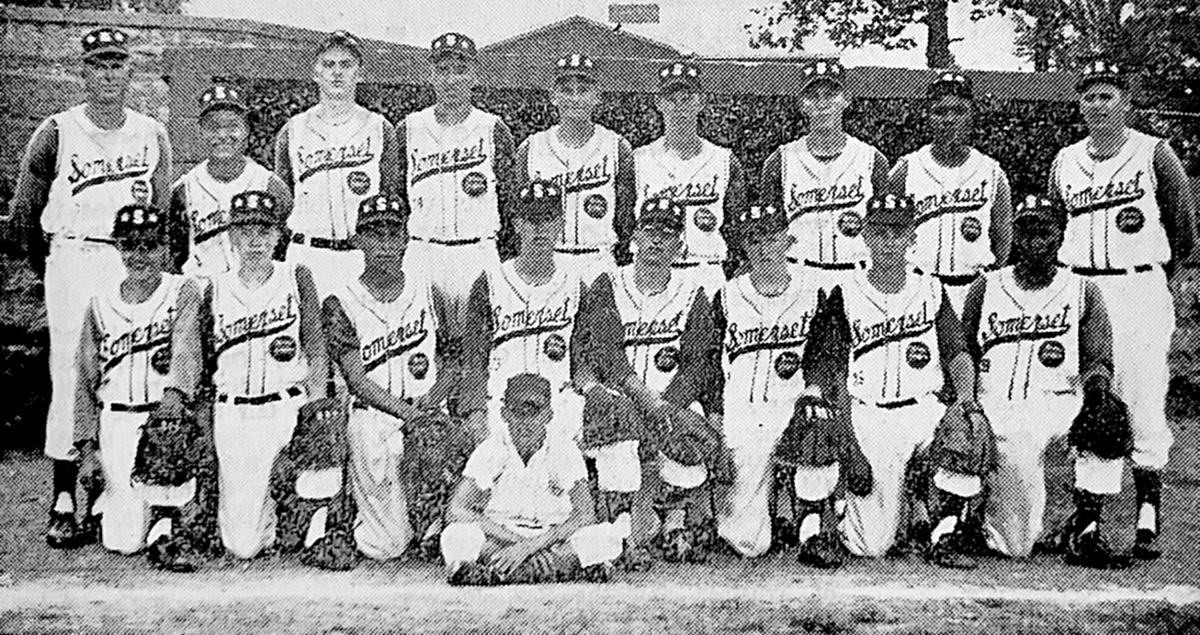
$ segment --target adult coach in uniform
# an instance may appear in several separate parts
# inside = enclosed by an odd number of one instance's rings
[[[1149,560],[1161,554],[1156,540],[1161,530],[1161,470],[1167,464],[1172,438],[1165,416],[1165,399],[1169,377],[1167,358],[1175,323],[1173,299],[1168,288],[1165,268],[1185,262],[1193,248],[1196,205],[1180,160],[1166,141],[1127,127],[1130,104],[1129,84],[1120,68],[1099,59],[1085,68],[1077,84],[1082,114],[1089,136],[1059,152],[1052,166],[1050,192],[1066,206],[1068,219],[1059,260],[1099,286],[1113,328],[1114,389],[1129,408],[1134,437],[1133,470],[1139,510],[1134,554]]]
[[[335,31],[327,37],[316,51],[313,62],[313,79],[319,91],[319,104],[292,117],[279,132],[275,142],[275,171],[293,191],[294,199],[291,214],[287,219],[289,234],[288,260],[307,265],[322,292],[339,281],[356,277],[362,270],[362,257],[350,241],[361,200],[381,192],[396,192],[398,187],[397,152],[394,128],[384,117],[356,104],[356,89],[363,76],[363,56],[360,40],[345,31]]]
[[[559,113],[559,123],[530,137],[516,150],[516,181],[522,185],[532,179],[550,181],[562,190],[564,226],[556,249],[564,266],[581,272],[589,283],[603,273],[630,262],[629,246],[634,227],[636,197],[636,178],[633,153],[628,141],[618,134],[594,122],[592,117],[601,100],[595,63],[586,55],[572,54],[557,60],[550,101]]]
[[[460,313],[472,284],[482,272],[497,268],[500,258],[512,255],[507,246],[496,241],[512,229],[502,217],[509,183],[514,144],[510,129],[498,116],[475,108],[470,99],[478,81],[479,64],[474,40],[460,33],[445,33],[431,42],[429,79],[436,100],[433,106],[406,116],[398,131],[402,195],[406,195],[410,210],[409,229],[412,239],[406,261],[408,270],[424,268],[431,282],[442,288]]]
[[[808,124],[808,132],[801,138],[783,145],[768,157],[762,168],[760,199],[779,206],[788,214],[790,234],[796,239],[790,254],[793,260],[817,268],[834,271],[850,271],[868,256],[861,234],[867,199],[886,186],[889,163],[882,153],[870,145],[846,133],[843,127],[844,114],[850,100],[844,85],[844,68],[836,60],[818,60],[806,64],[802,71],[805,77],[800,97],[801,108]]]
[[[984,268],[1004,266],[1007,262],[1012,229],[1010,190],[1006,175],[996,161],[968,144],[973,125],[974,95],[971,80],[957,71],[939,74],[927,88],[926,120],[932,134],[931,142],[913,153],[901,158],[894,167],[889,178],[889,190],[894,193],[911,195],[916,205],[916,242],[910,262],[925,273],[933,275],[943,283],[956,310],[961,312],[963,300],[970,285]]]
[[[728,235],[732,219],[745,205],[744,173],[740,163],[730,150],[716,145],[699,135],[699,116],[707,104],[698,64],[685,60],[666,64],[658,70],[659,93],[654,102],[663,119],[664,136],[634,151],[638,193],[638,209],[653,198],[667,198],[684,207],[686,215],[682,249],[674,267],[681,269],[698,269],[705,287],[714,293],[735,269],[734,259],[730,256],[729,245],[737,245]]]
[[[128,35],[113,28],[99,28],[82,37],[83,61],[82,70],[87,96],[86,102],[48,118],[37,128],[25,151],[14,196],[10,204],[12,240],[31,246],[40,244],[41,232],[49,235],[49,254],[45,262],[46,309],[50,335],[51,401],[47,417],[45,453],[54,461],[53,499],[46,539],[51,547],[66,548],[81,543],[75,516],[76,453],[73,444],[73,414],[76,379],[75,357],[88,299],[104,282],[121,276],[122,264],[110,238],[114,211],[132,203],[164,209],[171,178],[171,150],[165,129],[156,121],[125,107],[132,70],[129,60]]]

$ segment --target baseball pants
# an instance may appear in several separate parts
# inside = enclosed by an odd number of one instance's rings
[[[57,237],[52,240],[47,258],[44,281],[46,313],[50,340],[49,361],[51,380],[51,397],[46,423],[45,454],[53,460],[76,460],[77,453],[74,447],[75,395],[77,381],[76,358],[87,306],[93,294],[122,279],[124,268],[118,252],[110,244]]]
[[[565,551],[573,552],[583,568],[615,560],[622,553],[624,535],[628,533],[612,523],[601,523],[586,526],[578,530],[567,540],[548,547],[552,551],[560,552]],[[498,551],[508,545],[487,537],[481,528],[473,523],[451,523],[441,534],[440,541],[442,556],[450,571],[454,571],[463,564],[488,559]],[[538,535],[542,530],[531,531],[527,529],[508,527],[526,538]]]
[[[463,245],[445,245],[414,237],[409,243],[403,265],[405,272],[418,272],[444,292],[447,299],[459,307],[460,320],[473,284],[483,272],[498,270],[500,262],[495,239],[486,239]]]
[[[788,422],[791,412],[791,401],[784,400],[776,404],[736,404],[736,410],[728,407],[723,422],[725,435],[734,463],[734,480],[727,499],[718,512],[718,534],[743,556],[752,557],[763,555],[770,548],[772,537],[772,521],[769,510],[769,498],[772,493],[774,478],[773,451]]]
[[[288,249],[287,258],[289,262],[305,265],[312,273],[313,281],[320,299],[333,293],[343,285],[358,278],[362,273],[364,266],[362,251],[356,250],[337,250],[314,247],[302,244],[291,244]]]
[[[274,502],[270,495],[270,479],[275,458],[290,440],[297,421],[298,410],[305,400],[302,396],[258,405],[239,405],[218,402],[214,408],[214,438],[219,470],[218,522],[223,543],[232,554],[240,558],[252,558],[274,542],[276,525]]]
[[[359,550],[370,559],[385,560],[401,557],[412,537],[405,490],[402,480],[402,462],[404,454],[404,439],[399,429],[400,421],[382,411],[356,408],[351,409],[348,433],[350,452],[350,477],[351,491],[357,503],[355,537]]]

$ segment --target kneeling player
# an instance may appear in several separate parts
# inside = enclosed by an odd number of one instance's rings
[[[508,379],[500,412],[504,425],[490,430],[488,438],[475,449],[468,462],[450,510],[452,523],[442,533],[441,546],[452,584],[492,584],[529,583],[606,578],[610,562],[621,553],[624,532],[611,523],[592,524],[592,506],[582,454],[571,438],[555,433],[551,382],[539,375],[522,373]]]
[[[1123,462],[1129,448],[1121,443],[1108,448],[1102,431],[1078,430],[1086,421],[1071,425],[1083,401],[1095,401],[1110,393],[1112,369],[1111,330],[1099,289],[1094,283],[1056,263],[1066,221],[1065,209],[1044,198],[1030,196],[1018,206],[1014,226],[1014,265],[985,275],[969,290],[963,315],[968,344],[979,363],[979,396],[991,418],[997,438],[998,469],[990,478],[987,511],[988,544],[995,550],[1014,557],[1029,556],[1041,532],[1045,508],[1044,453],[1049,445],[1069,434],[1075,449],[1075,512],[1065,534],[1066,560],[1087,566],[1108,567],[1123,564],[1126,559],[1112,554],[1100,537],[1099,524],[1103,497],[1120,492]],[[1126,426],[1117,436],[1129,440],[1128,420],[1105,422]]]

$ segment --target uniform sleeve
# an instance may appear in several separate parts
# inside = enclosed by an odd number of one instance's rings
[[[872,181],[873,191],[878,192],[886,191],[886,189],[889,185],[889,176],[890,163],[885,155],[876,148],[872,169]]]
[[[724,332],[717,322],[724,323],[719,292],[716,300],[710,303],[706,295],[700,292],[693,301],[686,318],[684,331],[680,339],[679,367],[663,393],[664,400],[677,407],[686,407],[693,402],[699,402],[709,414],[723,412],[723,398],[724,378],[721,366],[721,341]]]
[[[275,198],[277,206],[277,213],[284,223],[281,227],[279,242],[273,255],[275,260],[282,262],[286,260],[287,248],[290,242],[292,234],[286,223],[294,208],[294,201],[292,192],[282,179],[277,174],[272,174],[268,180],[267,192]]]
[[[329,352],[334,359],[339,359],[348,352],[358,350],[361,346],[360,339],[355,327],[346,314],[338,296],[331,295],[326,297],[322,304],[322,321],[326,336]]]
[[[176,306],[176,320],[172,330],[170,350],[172,354],[165,386],[176,389],[188,396],[194,396],[199,386],[205,363],[203,348],[203,313],[211,313],[211,286],[207,287],[203,295],[196,280],[187,278],[181,287]]]
[[[394,139],[396,175],[395,195],[411,205],[408,200],[407,183],[407,127],[406,120],[402,120],[394,127]]]
[[[99,359],[100,331],[96,322],[93,307],[90,303],[84,315],[83,327],[75,361],[77,372],[77,380],[75,396],[75,420],[73,440],[76,445],[85,441],[97,441],[101,404],[97,393],[100,385],[101,375]]]
[[[1046,192],[1047,197],[1059,205],[1063,205],[1064,201],[1060,188],[1060,184],[1058,180],[1059,166],[1063,156],[1061,149],[1054,159],[1047,173]]]
[[[1012,217],[1010,185],[1006,175],[1001,169],[997,168],[997,179],[996,192],[992,206],[989,233],[993,255],[995,258],[994,267],[999,268],[1008,265],[1012,236]]]
[[[398,156],[396,149],[396,129],[385,118],[382,122],[382,143],[380,151],[380,192],[394,197],[399,191],[399,179]]]
[[[188,215],[186,195],[186,187],[181,183],[176,183],[172,190],[167,210],[168,226],[168,241],[173,272],[180,273],[190,256],[191,245],[193,238],[191,234],[191,223]]]
[[[1162,212],[1161,219],[1171,247],[1171,262],[1176,265],[1185,261],[1193,249],[1196,217],[1196,203],[1189,180],[1179,158],[1167,142],[1164,140],[1159,142],[1155,150],[1154,165],[1157,181],[1156,198]]]
[[[619,141],[618,152],[618,164],[616,174],[616,198],[614,209],[613,226],[617,239],[613,254],[618,266],[629,264],[632,260],[630,244],[635,227],[637,194],[636,171],[632,148],[627,140],[622,137]]]
[[[761,170],[759,190],[759,201],[765,204],[772,204],[781,209],[787,208],[784,196],[782,180],[783,174],[781,148],[777,148],[766,159]]]
[[[153,197],[151,202],[154,207],[160,210],[167,210],[172,189],[173,157],[173,152],[166,129],[161,124],[157,124],[157,141],[159,149],[159,160],[151,177],[151,186]]]
[[[974,281],[969,289],[965,299],[962,320],[962,327],[966,349],[977,365],[982,358],[982,350],[977,338],[981,316],[982,306],[986,291],[986,278],[981,276]]]
[[[493,142],[495,149],[495,156],[493,168],[495,172],[498,211],[500,222],[499,236],[497,241],[500,259],[503,261],[515,256],[516,241],[511,223],[511,214],[506,213],[513,195],[515,182],[514,173],[515,150],[513,137],[510,129],[502,119],[497,118],[493,133]]]
[[[472,480],[481,491],[489,492],[499,478],[503,469],[503,460],[502,447],[496,436],[490,436],[476,447],[468,459],[463,471],[463,477]]]
[[[34,133],[25,149],[22,159],[13,196],[9,203],[8,217],[2,226],[4,241],[19,251],[39,254],[44,248],[40,219],[46,205],[50,188],[57,172],[58,129],[53,119],[46,119]]]
[[[944,288],[942,288],[940,306],[935,319],[937,339],[941,360],[944,368],[948,368],[951,361],[960,354],[966,351],[965,339],[963,325],[950,302]]]
[[[1080,366],[1080,380],[1085,385],[1088,379],[1097,375],[1105,376],[1111,379],[1114,369],[1111,326],[1101,292],[1091,280],[1085,282],[1084,295],[1084,305],[1080,320],[1079,334]]]
[[[486,274],[481,274],[473,284],[468,300],[467,309],[461,334],[462,340],[461,376],[461,411],[465,413],[486,408],[487,388],[490,356],[495,327],[491,312],[490,291]]]
[[[897,162],[888,175],[886,188],[879,191],[884,191],[899,196],[905,194],[908,166],[908,158],[901,158]]]
[[[289,190],[294,190],[295,182],[289,149],[289,138],[290,120],[284,124],[284,125],[277,134],[274,146],[274,171],[283,181]]]
[[[571,343],[573,378],[577,368],[584,367],[591,370],[597,380],[611,387],[620,387],[633,372],[624,351],[624,334],[623,323],[616,306],[610,274],[604,273],[582,295],[579,312],[576,318],[576,327],[572,332]]]
[[[734,231],[734,224],[733,219],[737,218],[748,205],[747,188],[745,171],[737,157],[731,154],[729,167],[728,184],[723,203],[723,221],[720,232],[726,244],[727,254],[724,266],[726,277],[737,271],[741,264],[747,260]]]
[[[331,378],[325,338],[321,323],[321,307],[310,270],[305,265],[296,265],[295,273],[298,290],[300,310],[300,339],[308,364],[307,392],[310,399],[325,395],[325,383]]]

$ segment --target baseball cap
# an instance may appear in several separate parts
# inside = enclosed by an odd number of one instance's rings
[[[211,111],[223,108],[237,111],[244,114],[248,109],[239,90],[234,87],[222,84],[215,84],[203,92],[199,98],[200,108],[200,117]]]
[[[545,222],[563,216],[562,191],[557,185],[548,181],[540,180],[533,180],[518,191],[513,211],[514,217],[533,222]]]
[[[127,45],[128,39],[127,34],[118,29],[107,27],[102,27],[89,32],[82,37],[81,42],[83,59],[86,60],[102,56],[128,57],[129,53]]]
[[[329,34],[322,42],[318,48],[316,53],[318,56],[329,50],[336,48],[344,48],[351,52],[361,64],[363,60],[362,47],[361,41],[354,35],[345,30],[336,30]]]
[[[839,87],[843,86],[845,69],[839,61],[831,59],[827,60],[823,59],[809,62],[803,66],[802,71],[804,78],[801,90],[803,91],[821,81],[830,82]]]
[[[557,60],[555,64],[556,74],[555,80],[558,81],[568,78],[574,77],[587,80],[594,82],[597,81],[594,62],[588,56],[578,53],[573,53]]]
[[[1037,194],[1031,194],[1025,196],[1016,206],[1014,212],[1014,223],[1026,218],[1036,218],[1057,224],[1062,224],[1066,219],[1066,213],[1064,208],[1051,199]]]
[[[700,67],[687,59],[675,62],[669,63],[659,69],[659,91],[664,93],[677,89],[688,89],[699,92],[702,88],[700,78]]]
[[[116,213],[111,237],[118,243],[135,235],[142,236],[148,235],[161,238],[165,236],[166,230],[166,217],[160,211],[150,206],[134,204],[121,207]]]
[[[356,232],[362,232],[373,227],[390,224],[405,227],[409,211],[406,202],[401,198],[389,196],[385,194],[379,194],[365,199],[359,205],[356,223]]]
[[[903,226],[911,225],[914,221],[916,212],[914,202],[911,196],[905,195],[899,195],[889,194],[877,194],[868,199],[864,220],[864,224]]]
[[[551,386],[549,380],[539,374],[523,373],[508,378],[503,398],[504,408],[517,417],[531,417],[539,414],[550,405],[551,395]]]
[[[767,234],[783,232],[788,229],[788,222],[786,214],[783,210],[772,205],[751,205],[748,209],[738,216],[735,226],[739,236],[745,237],[754,234]]]
[[[929,99],[934,100],[944,96],[954,96],[969,100],[973,100],[973,83],[968,77],[957,71],[944,71],[931,81],[927,88],[926,94]]]
[[[670,198],[662,197],[654,197],[646,200],[641,206],[637,221],[638,227],[657,227],[676,234],[681,233],[685,225],[685,211],[681,205]]]
[[[275,198],[269,192],[252,190],[236,194],[232,198],[230,203],[229,220],[230,225],[242,225],[261,224],[273,226],[281,225],[281,221],[276,210],[277,206]]]
[[[460,33],[451,32],[440,35],[431,42],[430,60],[435,61],[447,57],[454,56],[469,60],[477,59],[477,48],[475,42],[469,37]]]
[[[1081,70],[1076,86],[1077,92],[1082,92],[1092,85],[1099,83],[1107,84],[1125,90],[1129,87],[1122,68],[1104,59],[1094,59]]]

